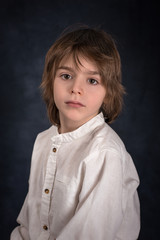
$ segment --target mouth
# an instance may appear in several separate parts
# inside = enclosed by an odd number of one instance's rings
[[[66,102],[65,102],[68,106],[76,108],[84,107],[86,106],[81,103],[77,101],[68,101]]]

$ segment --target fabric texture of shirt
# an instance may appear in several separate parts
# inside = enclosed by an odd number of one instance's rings
[[[140,227],[140,212],[139,201],[137,193],[137,188],[139,184],[139,179],[133,162],[122,141],[110,126],[106,124],[102,112],[79,128],[72,132],[59,134],[56,126],[51,127],[37,136],[33,150],[29,183],[29,191],[17,220],[20,225],[14,229],[11,235],[11,240],[78,240],[134,240],[138,238]]]

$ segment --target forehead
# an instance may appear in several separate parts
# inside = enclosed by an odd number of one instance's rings
[[[99,69],[95,61],[88,58],[84,56],[80,55],[76,56],[71,55],[68,57],[65,56],[61,61],[58,67],[58,68],[67,67],[72,68],[77,70],[81,70],[81,69],[92,72],[97,72],[95,73],[100,74]]]

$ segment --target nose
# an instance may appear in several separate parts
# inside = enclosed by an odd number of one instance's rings
[[[77,80],[74,81],[71,88],[71,93],[74,94],[82,95],[83,93],[83,87],[81,82],[77,79]]]
[[[77,94],[81,95],[81,91],[74,89],[70,92],[73,94]]]

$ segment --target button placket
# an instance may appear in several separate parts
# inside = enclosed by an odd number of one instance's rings
[[[51,190],[53,187],[54,180],[55,176],[56,168],[56,157],[58,148],[52,142],[52,144],[48,160],[47,162],[46,171],[44,186],[43,192],[42,195],[42,206],[41,210],[42,222],[42,227],[45,232],[49,231],[49,212],[51,197]]]

